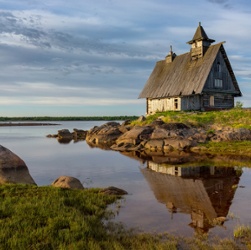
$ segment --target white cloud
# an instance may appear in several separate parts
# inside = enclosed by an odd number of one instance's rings
[[[175,53],[180,54],[189,51],[189,45],[186,44],[193,36],[200,20],[209,37],[219,42],[226,40],[225,48],[239,83],[245,94],[245,103],[250,104],[246,96],[249,90],[249,85],[251,62],[250,42],[251,38],[251,23],[247,21],[251,18],[250,8],[251,4],[243,1],[235,2],[224,0],[195,1],[193,5],[186,1],[143,0],[135,1],[102,0],[92,1],[88,0],[82,1],[73,0],[69,2],[59,0],[51,1],[46,0],[42,1],[33,0],[13,1],[1,0],[0,13],[1,26],[0,31],[0,64],[1,68],[0,77],[0,104],[4,105],[6,113],[15,109],[17,113],[22,106],[24,111],[30,104],[35,108],[38,104],[40,113],[44,104],[47,108],[51,105],[57,107],[59,113],[60,106],[74,106],[74,113],[77,106],[87,105],[90,109],[99,105],[100,113],[104,107],[109,108],[112,114],[116,108],[129,105],[141,106],[142,114],[145,113],[145,102],[137,98],[153,68],[156,61],[164,58],[169,51],[169,46],[172,45]],[[134,110],[130,106],[129,110],[133,114]]]

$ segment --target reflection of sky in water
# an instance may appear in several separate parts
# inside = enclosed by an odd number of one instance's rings
[[[8,148],[22,158],[28,166],[31,175],[38,185],[48,185],[61,175],[67,175],[77,177],[87,187],[105,187],[113,185],[128,191],[129,195],[125,196],[125,202],[122,202],[122,207],[116,220],[121,221],[130,227],[136,227],[145,231],[151,231],[162,232],[167,231],[176,233],[182,235],[194,235],[194,229],[188,225],[192,222],[191,214],[183,213],[171,213],[168,209],[165,204],[157,201],[156,196],[149,182],[142,173],[146,167],[146,164],[142,165],[139,161],[124,156],[117,152],[94,148],[90,148],[85,142],[71,142],[68,144],[59,144],[56,139],[45,137],[49,134],[55,134],[60,129],[67,128],[72,132],[73,128],[84,129],[88,129],[96,125],[102,124],[105,122],[61,122],[60,126],[26,127],[0,127],[0,144]],[[230,207],[228,212],[234,219],[230,219],[225,222],[223,226],[216,226],[208,232],[222,236],[232,236],[233,226],[240,224],[251,225],[251,218],[250,220],[251,209],[250,202],[251,186],[250,182],[251,176],[251,172],[249,168],[244,168]]]

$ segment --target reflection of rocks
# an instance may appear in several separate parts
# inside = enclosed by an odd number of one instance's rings
[[[221,155],[201,154],[197,154],[192,152],[178,151],[173,151],[167,154],[159,152],[155,152],[155,155],[151,152],[143,151],[122,151],[121,154],[139,161],[140,162],[150,161],[156,164],[161,164],[161,166],[169,167],[173,165],[184,166],[184,167],[201,165],[208,166],[231,166],[229,167],[236,166],[250,166],[251,157],[238,155]]]
[[[55,187],[65,188],[72,189],[84,189],[84,188],[81,182],[76,178],[68,176],[61,176],[55,180],[51,185]]]
[[[195,228],[197,232],[206,232],[217,224],[223,224],[226,218],[236,189],[232,188],[239,183],[239,179],[242,172],[240,169],[231,167],[180,167],[174,166],[166,167],[152,162],[148,162],[148,168],[143,169],[142,172],[152,189],[158,201],[165,204],[171,213],[178,212],[191,214],[191,226]]]
[[[100,192],[108,195],[120,195],[118,196],[123,195],[129,194],[124,190],[113,186],[110,186],[110,187],[102,189]]]
[[[58,134],[50,134],[46,136],[49,138],[57,138],[59,143],[66,144],[70,143],[73,139],[76,142],[81,140],[85,140],[87,133],[87,131],[86,130],[82,130],[78,129],[74,128],[76,129],[73,129],[73,132],[71,132],[67,129],[58,130]]]
[[[15,154],[6,148],[0,145],[0,184],[7,183],[15,183],[32,184],[36,184],[30,175],[27,167],[24,161]]]

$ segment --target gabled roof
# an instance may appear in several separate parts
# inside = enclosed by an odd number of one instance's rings
[[[210,46],[206,52],[203,57],[196,60],[191,60],[190,52],[175,57],[172,63],[168,63],[164,60],[157,62],[155,67],[138,98],[159,98],[179,96],[186,96],[194,94],[201,94],[205,85],[208,76],[218,53],[218,52],[225,53],[222,43],[218,43],[218,44]],[[239,88],[230,64],[227,58],[227,56],[223,54],[223,56],[229,71],[236,90],[239,93],[236,95],[241,95]]]

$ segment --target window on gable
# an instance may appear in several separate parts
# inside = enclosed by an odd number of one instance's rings
[[[217,88],[222,88],[223,87],[223,83],[222,79],[215,79],[214,83],[214,87]]]
[[[217,64],[217,72],[221,72],[222,68],[221,70],[221,65],[219,61]]]

